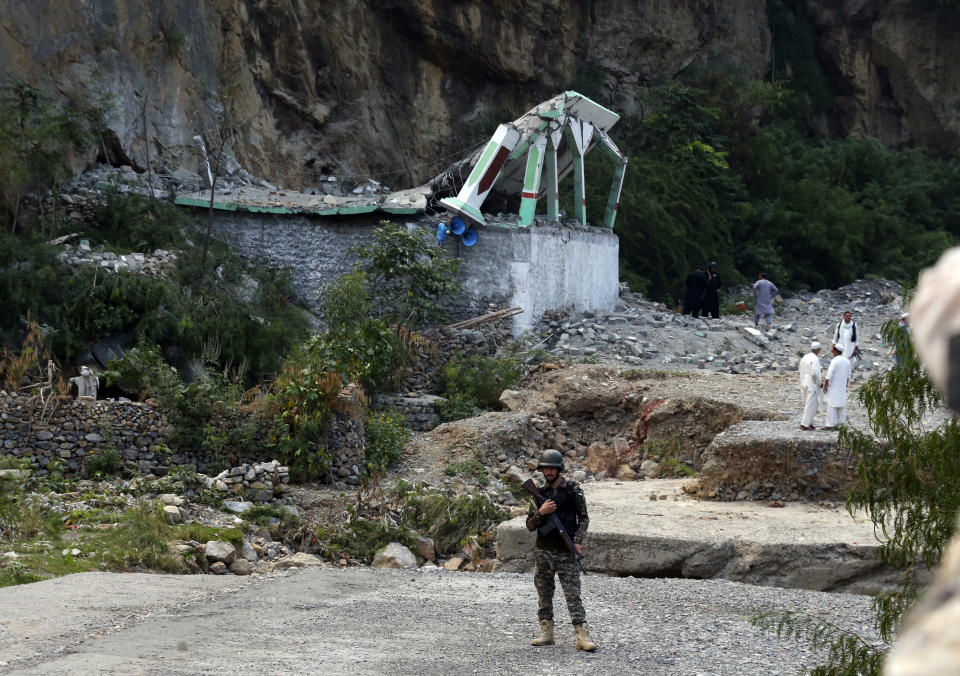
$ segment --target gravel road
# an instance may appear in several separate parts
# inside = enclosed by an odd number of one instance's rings
[[[565,607],[557,603],[558,646],[535,649],[527,644],[536,627],[536,600],[530,574],[464,574],[432,569],[415,571],[315,568],[290,574],[260,578],[87,573],[0,590],[0,674],[212,674],[235,673],[414,674],[431,673],[580,674],[584,673],[697,674],[791,674],[815,663],[817,656],[810,646],[752,627],[748,618],[762,611],[791,609],[814,612],[845,627],[869,634],[869,597],[758,587],[723,581],[584,577],[584,602],[600,650],[593,654],[577,652]]]

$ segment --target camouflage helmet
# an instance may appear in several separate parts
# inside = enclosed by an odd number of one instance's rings
[[[559,451],[552,449],[545,449],[541,455],[538,464],[538,469],[549,467],[553,467],[563,471],[564,468],[563,456]]]

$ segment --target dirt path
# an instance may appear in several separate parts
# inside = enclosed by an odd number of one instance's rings
[[[792,673],[817,659],[810,647],[795,641],[778,641],[773,633],[752,626],[748,618],[766,609],[808,610],[862,632],[869,623],[869,598],[767,588],[717,581],[585,577],[583,582],[585,606],[601,650],[591,655],[576,651],[565,609],[557,603],[558,646],[535,649],[527,644],[536,623],[536,603],[531,576],[511,574],[468,574],[434,570],[414,571],[314,568],[286,576],[265,579],[105,574],[79,574],[24,587],[1,589],[0,674],[98,674],[347,673],[353,674],[476,673],[604,673],[693,674]]]

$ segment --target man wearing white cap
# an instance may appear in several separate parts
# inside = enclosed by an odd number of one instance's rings
[[[800,360],[799,371],[802,401],[805,402],[800,426],[801,430],[814,430],[813,419],[819,408],[819,404],[821,381],[821,366],[819,355],[821,348],[820,343],[815,341],[811,345],[811,352],[807,354]]]
[[[834,356],[829,366],[823,385],[823,389],[826,393],[826,420],[827,424],[824,429],[833,430],[838,425],[846,422],[846,406],[847,386],[851,372],[851,364],[849,359],[843,355],[844,345],[838,343],[833,345],[832,352]]]

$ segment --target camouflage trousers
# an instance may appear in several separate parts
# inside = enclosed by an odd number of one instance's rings
[[[559,577],[566,600],[571,620],[574,625],[585,624],[585,612],[580,596],[580,571],[574,558],[566,551],[561,552],[536,548],[534,552],[536,566],[534,580],[539,599],[538,619],[553,620],[553,598],[555,590],[555,576]]]

